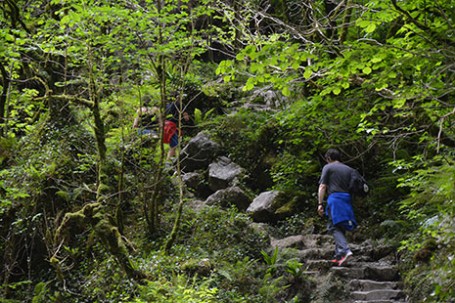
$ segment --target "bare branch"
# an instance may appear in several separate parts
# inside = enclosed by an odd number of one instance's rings
[[[447,118],[451,115],[455,115],[455,106],[452,111],[446,114],[440,118],[439,125],[439,130],[437,138],[437,153],[439,153],[440,149],[441,141],[443,130],[443,124],[446,118]]]

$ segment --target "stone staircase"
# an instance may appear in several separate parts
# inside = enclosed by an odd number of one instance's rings
[[[349,244],[354,254],[343,266],[335,266],[329,261],[333,255],[333,241],[331,236],[313,234],[311,235],[300,235],[278,240],[272,240],[272,245],[280,248],[291,247],[297,250],[297,256],[304,265],[307,275],[316,281],[317,288],[324,288],[324,290],[317,289],[319,298],[313,302],[364,303],[397,303],[408,302],[403,287],[397,267],[394,248],[386,245],[367,241],[357,244]],[[327,298],[328,294],[336,298]]]
[[[388,302],[405,302],[406,296],[402,289],[402,285],[399,279],[399,275],[397,270],[394,266],[386,265],[375,262],[351,262],[348,267],[334,267],[330,269],[332,271],[338,276],[346,280],[349,288],[351,302],[361,303],[362,302],[373,302],[377,303]]]

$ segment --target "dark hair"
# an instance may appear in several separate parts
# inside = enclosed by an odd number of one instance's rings
[[[337,161],[341,161],[341,154],[337,149],[331,148],[326,152],[325,157],[326,160]]]
[[[147,106],[151,105],[152,99],[150,95],[144,95],[142,98],[143,106]]]

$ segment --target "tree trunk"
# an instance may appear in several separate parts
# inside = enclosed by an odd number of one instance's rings
[[[2,137],[5,135],[6,123],[5,111],[7,99],[9,84],[10,84],[9,75],[1,61],[0,63],[0,71],[2,78],[2,92],[0,96],[0,137]]]

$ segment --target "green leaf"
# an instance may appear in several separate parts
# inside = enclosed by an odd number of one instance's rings
[[[382,83],[382,84],[376,87],[375,88],[376,91],[380,91],[388,87],[388,84],[386,83]]]
[[[392,71],[390,71],[387,75],[387,77],[393,79],[397,77],[397,73]]]
[[[396,99],[395,98],[393,107],[397,109],[401,108],[405,105],[406,101],[406,99],[402,98],[404,99]]]
[[[371,60],[372,63],[377,63],[382,61],[383,59],[382,57],[378,56],[374,56]]]
[[[311,68],[307,67],[305,68],[304,77],[305,79],[309,79],[312,75],[312,71]]]
[[[249,78],[246,83],[242,90],[244,91],[248,91],[254,88],[255,84],[256,84],[256,80],[253,78]]]
[[[285,86],[281,91],[284,96],[289,97],[291,94],[291,92],[288,86]]]
[[[295,71],[296,70],[300,67],[300,62],[296,60],[297,61],[295,61],[292,63],[292,67]]]
[[[371,22],[365,29],[365,30],[367,33],[371,33],[375,31],[376,27],[376,23]]]
[[[236,56],[236,60],[241,61],[243,61],[245,59],[245,55],[244,54],[240,52],[240,54],[239,52]]]

